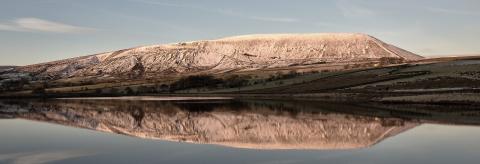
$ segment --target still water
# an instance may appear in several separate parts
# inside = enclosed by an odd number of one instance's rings
[[[241,100],[223,98],[207,99],[171,98],[149,98],[128,99],[74,99],[40,100],[0,100],[0,163],[232,163],[256,163],[260,164],[281,163],[444,163],[479,163],[480,154],[480,110],[473,106],[417,106],[410,105],[325,103],[310,101]]]

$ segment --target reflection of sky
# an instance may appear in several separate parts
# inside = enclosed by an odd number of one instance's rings
[[[370,148],[351,150],[319,151],[311,150],[255,150],[228,148],[219,146],[169,142],[149,140],[68,127],[46,123],[12,119],[14,120],[0,120],[0,162],[22,162],[33,160],[56,163],[186,163],[257,163],[261,164],[278,163],[397,163],[477,163],[478,154],[480,154],[480,143],[476,141],[480,138],[480,127],[434,125],[428,124],[417,127],[393,137],[389,138]]]

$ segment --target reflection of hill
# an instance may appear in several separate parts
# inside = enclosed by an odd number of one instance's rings
[[[334,113],[326,113],[300,110],[293,112],[287,107],[236,102],[231,103],[213,102],[206,103],[194,102],[149,102],[127,101],[104,101],[54,100],[49,102],[33,101],[26,103],[10,102],[8,106],[3,105],[0,113],[6,116],[47,122],[139,137],[175,141],[180,141],[222,145],[232,147],[260,149],[347,149],[368,147],[384,139],[402,132],[416,126],[416,123],[393,118],[383,118]]]

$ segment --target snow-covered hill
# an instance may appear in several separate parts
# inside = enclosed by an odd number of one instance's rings
[[[197,41],[193,42],[139,47],[57,61],[26,66],[17,68],[18,71],[32,73],[36,75],[61,78],[66,77],[105,75],[140,74],[146,73],[167,74],[200,71],[223,71],[247,69],[257,69],[307,64],[322,62],[351,61],[361,61],[367,59],[378,59],[384,57],[402,58],[409,61],[421,59],[422,57],[379,40],[369,35],[352,33],[327,33],[323,34],[281,34],[249,35],[232,37],[215,40]]]

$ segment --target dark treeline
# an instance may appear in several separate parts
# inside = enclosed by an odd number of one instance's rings
[[[185,77],[171,84],[170,83],[169,91],[173,92],[173,91],[189,89],[198,88],[206,88],[210,89],[221,88],[235,88],[244,86],[248,85],[249,80],[247,80],[251,77],[245,76],[233,75],[228,77],[224,79],[215,77],[210,75],[193,75],[191,76]]]

